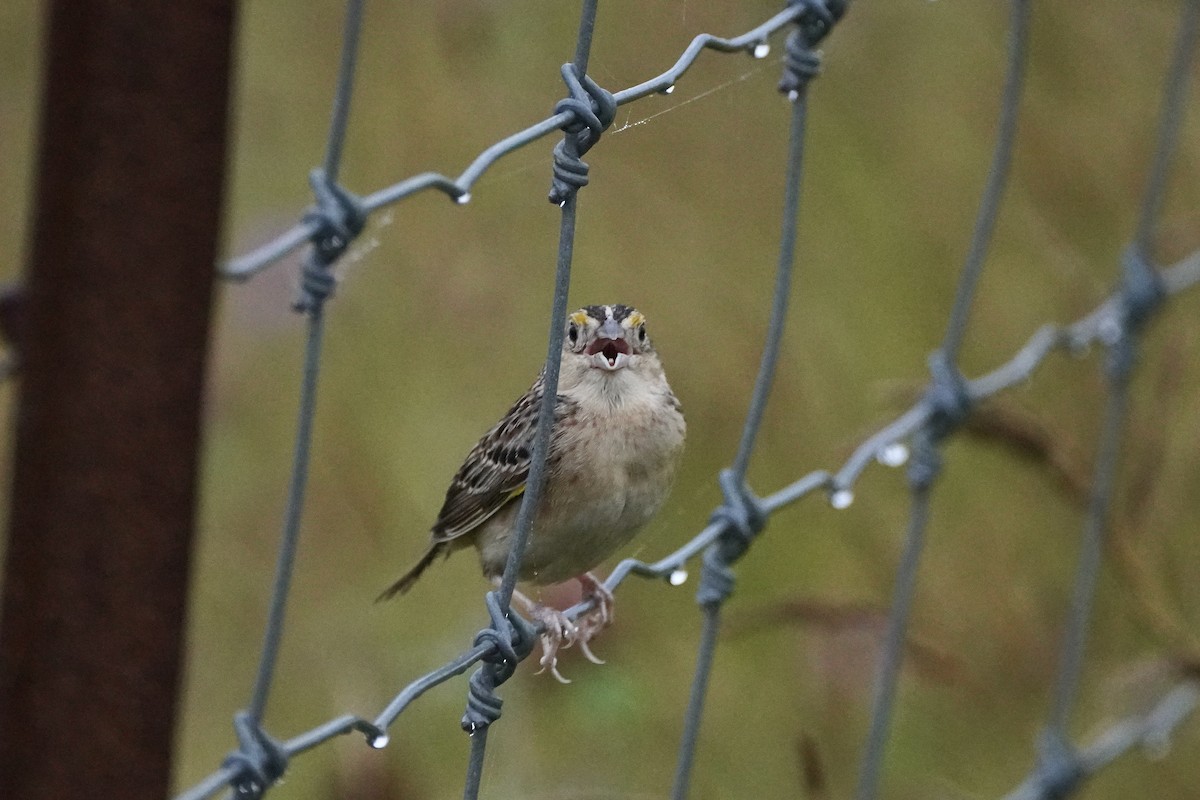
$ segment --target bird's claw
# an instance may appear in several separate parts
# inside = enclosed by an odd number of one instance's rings
[[[539,675],[549,670],[550,674],[559,682],[563,684],[570,684],[572,681],[561,674],[557,668],[557,659],[556,654],[557,646],[549,646],[543,637],[543,655],[539,662],[542,668],[533,674]]]
[[[540,637],[542,648],[542,655],[539,661],[541,668],[536,674],[549,671],[552,676],[561,683],[567,684],[571,682],[557,670],[557,654],[559,649],[581,641],[581,629],[560,610],[538,605],[532,611],[533,618],[544,626],[544,630]],[[580,649],[587,648],[585,642]]]
[[[578,622],[573,622],[561,611],[545,607],[539,607],[533,611],[534,619],[544,625],[544,630],[540,637],[542,649],[542,655],[539,661],[541,668],[536,674],[541,674],[548,671],[558,682],[566,684],[572,682],[557,670],[557,655],[559,650],[577,645],[586,659],[595,664],[602,665],[606,663],[594,654],[588,645],[589,640],[604,626],[593,619],[594,611],[582,616]]]
[[[557,655],[559,650],[577,644],[586,659],[597,665],[604,665],[605,661],[596,656],[588,645],[592,638],[614,620],[614,597],[611,591],[593,575],[586,573],[578,577],[583,589],[583,600],[594,601],[594,607],[574,621],[568,618],[565,613],[556,609],[529,602],[531,618],[544,628],[541,635],[542,655],[539,661],[541,668],[536,675],[548,671],[558,681],[565,684],[571,682],[557,670]]]
[[[580,648],[588,660],[596,664],[605,664],[603,660],[595,656],[587,646],[588,642],[599,632],[611,624],[614,619],[615,599],[613,593],[591,573],[585,573],[578,578],[583,590],[582,596],[585,601],[594,601],[593,608],[581,616],[576,623],[580,631]]]
[[[596,665],[603,665],[607,663],[595,655],[590,649],[587,643],[587,639],[581,637],[578,641],[581,651],[587,660]]]

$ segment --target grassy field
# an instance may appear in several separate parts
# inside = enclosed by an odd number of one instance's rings
[[[407,682],[461,651],[484,622],[484,583],[468,553],[436,566],[409,596],[378,606],[372,598],[421,553],[448,480],[473,442],[531,382],[543,356],[559,215],[548,202],[550,137],[497,163],[464,207],[428,192],[375,216],[353,252],[329,311],[311,487],[268,730],[284,738],[348,710],[371,718]],[[792,319],[749,482],[762,495],[815,468],[837,468],[859,441],[915,398],[946,321],[991,152],[1003,67],[1007,6],[982,0],[858,2],[824,46],[825,72],[813,85]],[[777,93],[779,41],[768,59],[706,53],[671,93],[627,106],[588,160],[593,183],[580,194],[572,304],[629,302],[644,310],[689,423],[689,446],[672,500],[626,555],[657,559],[695,534],[721,499],[714,475],[732,459],[761,348],[777,251],[788,104]],[[1053,680],[1103,398],[1102,352],[1079,358],[1052,356],[1027,384],[981,410],[1009,435],[969,431],[947,445],[944,476],[937,486],[911,632],[918,647],[902,679],[885,776],[886,798],[983,798],[1004,793],[1028,771]],[[800,751],[816,752],[831,798],[850,794],[866,724],[874,661],[908,508],[904,472],[872,466],[843,512],[812,496],[776,517],[742,564],[714,674],[693,784],[695,798],[803,797]],[[963,370],[972,377],[1003,363],[1043,322],[1075,320],[1110,292],[1140,204],[1178,3],[1038,3],[1013,175],[962,353]],[[294,258],[245,285],[222,287],[211,354],[199,540],[195,552],[186,684],[177,739],[179,788],[209,773],[232,746],[230,716],[246,702],[255,667],[277,545],[294,422],[303,320],[288,309],[298,264]],[[1083,738],[1151,701],[1168,685],[1172,663],[1200,663],[1200,450],[1200,292],[1174,300],[1150,331],[1136,376],[1108,552],[1074,729]],[[486,146],[546,115],[563,93],[557,67],[573,55],[576,3],[370,2],[342,180],[361,194],[430,168],[456,175]],[[594,643],[603,668],[566,651],[564,687],[524,666],[502,691],[506,712],[489,739],[486,798],[647,798],[667,795],[699,630],[693,579],[681,588],[631,581],[620,590],[617,623]],[[254,0],[241,5],[224,249],[234,256],[293,223],[309,201],[306,172],[321,160],[340,35],[340,2]],[[466,683],[457,680],[424,696],[397,723],[383,752],[351,736],[295,760],[276,799],[459,797],[468,743],[459,728]],[[779,3],[602,2],[590,72],[607,89],[626,88],[668,68],[697,33],[740,34],[778,10]],[[36,136],[39,3],[8,0],[0,10],[0,265],[15,276],[23,259]],[[1191,721],[1163,760],[1127,757],[1087,786],[1086,798],[1194,798],[1200,725]],[[1168,263],[1200,247],[1200,92],[1195,85],[1158,237],[1158,257]],[[1036,446],[1018,453],[1014,434],[1027,433]]]

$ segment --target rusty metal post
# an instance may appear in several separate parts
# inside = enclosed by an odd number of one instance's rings
[[[181,660],[195,496],[201,401],[225,154],[225,131],[234,12],[232,0],[54,0],[48,7],[42,116],[31,252],[19,330],[20,386],[11,505],[0,626],[0,797],[26,800],[73,797],[162,798],[167,794]]]

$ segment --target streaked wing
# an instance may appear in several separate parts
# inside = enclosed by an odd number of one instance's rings
[[[492,429],[485,434],[468,455],[449,486],[443,506],[432,529],[434,541],[447,541],[468,534],[523,493],[530,467],[538,413],[543,394],[543,381],[540,375],[531,388]],[[568,410],[571,401],[559,395],[555,417],[560,420]]]

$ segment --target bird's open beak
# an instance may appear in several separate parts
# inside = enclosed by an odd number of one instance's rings
[[[597,337],[586,348],[585,353],[591,357],[591,366],[609,371],[615,371],[626,366],[629,358],[630,348],[619,323],[613,320],[606,320],[597,331]]]

